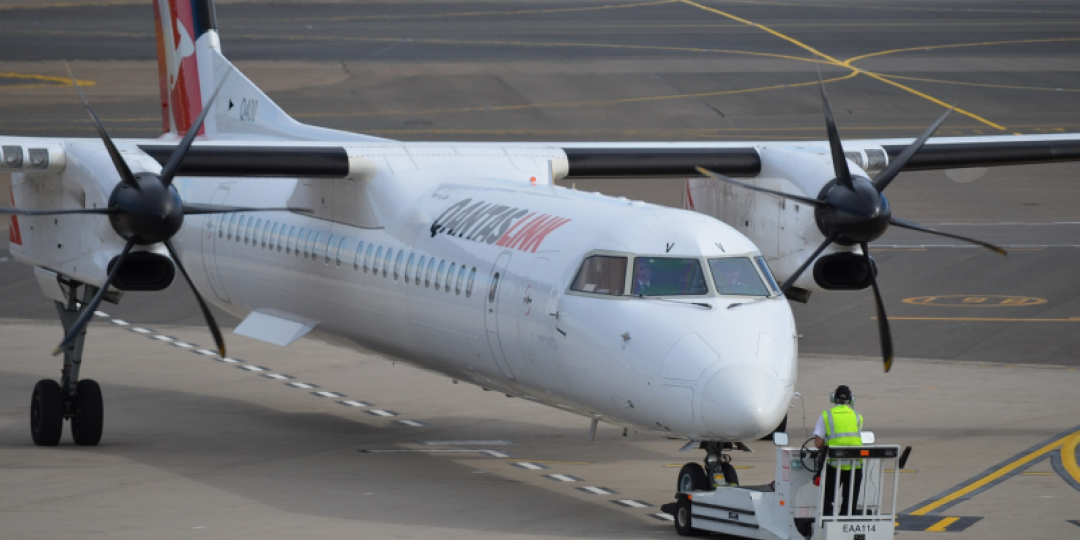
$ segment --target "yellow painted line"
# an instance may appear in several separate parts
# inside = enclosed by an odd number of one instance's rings
[[[518,462],[539,463],[557,464],[576,465],[588,465],[592,462],[568,461],[546,460],[536,460],[517,458],[507,458],[506,461]]]
[[[1066,442],[1072,440],[1080,441],[1080,432],[1076,432],[1045,445],[1037,450],[1018,459],[1006,465],[994,472],[974,482],[912,512],[911,515],[925,515],[944,505],[948,504],[993,482],[1021,467],[1060,447]]]
[[[982,318],[960,317],[898,317],[888,316],[889,321],[898,320],[937,321],[987,322],[1063,322],[1080,323],[1080,317],[1075,317],[1063,319],[1025,318]],[[876,316],[870,320],[877,320]]]
[[[1053,476],[1054,474],[1055,473],[1047,472],[1023,472],[1025,473],[1020,473],[1024,476]]]
[[[812,47],[802,42],[766,26],[741,18],[729,13],[694,2],[690,0],[680,0],[681,2],[725,17],[759,29],[783,40],[791,43],[815,55],[826,59],[836,65],[844,65],[839,60],[823,53]]]
[[[546,108],[599,107],[633,103],[673,100],[690,99],[741,94],[808,86],[815,86],[819,83],[816,81],[712,92],[689,94],[684,94],[638,97],[607,100],[596,100],[573,102],[550,102],[500,106],[476,106],[447,109],[358,111],[349,113],[337,112],[299,114],[294,116],[303,118],[324,117],[339,117],[352,116],[357,117],[399,115],[424,115],[481,112],[497,112]],[[853,77],[854,73],[826,81],[834,82]]]
[[[923,98],[948,109],[954,105],[945,102],[897,82],[888,79],[876,73],[864,71],[862,73],[875,79],[906,91],[910,93]],[[971,112],[961,108],[955,107],[953,110],[958,113],[983,123],[995,129],[1004,131],[1006,128]]]
[[[795,45],[815,55],[826,59],[834,65],[854,70],[852,74],[863,74],[939,105],[945,108],[949,108],[954,106],[929,95],[894,81],[887,79],[876,73],[863,70],[852,65],[853,61],[863,57],[856,57],[842,61],[821,52],[809,45],[766,26],[736,16],[720,10],[704,6],[690,0],[679,0],[684,3],[714,13],[759,29]],[[955,112],[973,119],[1003,132],[1006,128],[974,113],[960,108],[954,108]]]
[[[576,12],[622,9],[662,5],[676,2],[678,0],[662,0],[660,1],[598,6],[551,9],[500,11],[456,12],[428,14],[396,15],[375,15],[351,16],[274,19],[265,18],[248,20],[259,22],[334,22],[368,20],[384,21],[406,19],[410,20],[419,19],[438,19],[481,16],[501,16],[524,15]]]
[[[962,86],[1003,89],[1055,92],[1080,93],[1080,90],[1074,89],[1039,87],[977,83],[970,83],[957,81],[934,79],[878,73],[880,76],[891,79],[909,80],[913,81]]]
[[[959,520],[959,517],[946,517],[936,523],[930,527],[925,530],[928,532],[945,532],[948,526],[955,522]]]
[[[1076,455],[1078,445],[1080,445],[1080,433],[1074,433],[1063,445],[1061,451],[1061,460],[1063,466],[1076,482],[1080,482],[1080,466],[1078,466]]]
[[[973,13],[1001,13],[1024,14],[1058,14],[1079,15],[1079,11],[1051,10],[1009,10],[1003,9],[959,8],[904,7],[893,5],[862,5],[815,3],[798,3],[752,0],[725,0],[732,3],[750,4],[756,6],[768,5],[794,7],[815,7],[838,8],[848,11],[853,9],[928,12]]]
[[[850,58],[844,62],[849,64],[863,59],[905,52],[922,52],[932,50],[988,46],[1021,44],[1059,42],[1067,42],[1080,41],[1080,38],[1047,38],[1041,39],[1002,41],[976,42],[968,43],[925,46],[893,49],[866,54]]]
[[[55,84],[38,84],[26,85],[0,86],[0,90],[6,89],[17,88],[55,86],[62,86],[73,87],[72,83],[70,79],[66,77],[55,76],[36,74],[32,74],[13,72],[0,72],[0,78],[41,81]],[[75,79],[78,85],[87,87],[96,85],[95,81]]]

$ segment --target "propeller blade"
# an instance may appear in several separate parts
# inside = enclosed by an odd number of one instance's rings
[[[955,239],[982,246],[1004,256],[1008,256],[1006,250],[993,244],[972,238],[931,229],[911,221],[896,217],[893,217],[889,220],[891,225],[927,233]]]
[[[204,106],[200,115],[190,128],[180,143],[173,152],[166,163],[161,172],[161,178],[164,185],[169,186],[172,182],[193,142],[198,133],[216,98],[231,73],[231,70],[226,73],[209,99]]]
[[[901,170],[911,158],[918,151],[940,126],[956,107],[951,107],[933,124],[915,141],[911,144],[894,160],[889,163],[884,170],[874,178],[873,183],[876,190],[881,193],[901,171]]]
[[[819,69],[818,73],[819,83],[825,116],[827,132],[828,136],[830,149],[834,170],[838,184],[848,188],[852,188],[852,182],[850,172],[847,166],[847,162],[828,99],[826,93],[824,84]]]
[[[890,371],[893,361],[893,349],[891,333],[883,302],[873,269],[873,264],[870,258],[868,244],[862,242],[861,246],[868,270],[870,272],[871,282],[875,298],[880,341],[883,355],[884,369],[886,373]]]
[[[183,208],[184,215],[194,215],[241,212],[276,211],[284,211],[302,213],[312,213],[312,209],[306,208],[292,207],[270,208],[238,207],[209,204],[189,203],[184,203]]]
[[[820,255],[821,252],[837,239],[838,235],[832,234],[825,239],[825,240],[800,267],[796,271],[793,275],[788,278],[781,286],[781,291],[786,294],[793,284],[816,258]]]
[[[52,354],[54,356],[71,347],[78,336],[84,332],[86,327],[96,311],[124,260],[135,244],[134,240],[129,240],[116,260],[112,270],[109,273],[105,282],[101,287],[90,303],[86,305],[80,315]]]
[[[29,216],[52,215],[83,214],[104,214],[109,215],[119,213],[119,209],[108,208],[72,209],[50,210],[30,210],[14,208],[0,208],[0,215],[24,215]]]
[[[75,77],[69,65],[65,60],[64,65],[75,89],[82,100],[94,124],[99,135],[103,141],[114,165],[123,182],[133,186],[137,185],[134,176],[107,133],[104,127],[95,113],[86,97],[81,90]]]
[[[710,171],[701,167],[695,167],[698,172],[712,178],[740,186],[750,190],[766,193],[801,202],[813,206],[828,206],[827,202],[799,195],[790,194],[765,188],[758,187],[751,184],[735,180],[726,176]]]
[[[213,337],[221,358],[226,358],[226,352],[224,340],[220,330],[212,314],[207,305],[193,284],[176,251],[170,239],[166,239],[164,243],[177,267],[189,285],[194,294]]]

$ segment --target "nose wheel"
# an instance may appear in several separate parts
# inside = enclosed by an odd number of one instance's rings
[[[731,454],[723,452],[742,447],[741,443],[726,443],[714,441],[703,441],[699,447],[707,452],[704,461],[704,467],[697,463],[687,463],[680,470],[677,484],[677,491],[681,493],[687,493],[695,491],[715,490],[718,486],[723,485],[735,487],[739,485],[738,475],[731,461]]]
[[[63,350],[64,360],[60,382],[50,379],[43,379],[36,384],[32,395],[30,411],[31,437],[36,446],[58,446],[62,434],[64,420],[69,420],[74,443],[81,446],[94,446],[100,442],[103,428],[103,401],[100,386],[96,381],[89,379],[79,380],[83,346],[85,339],[85,331],[78,335],[70,347]],[[84,296],[82,303],[75,301],[77,289],[81,284],[69,283],[62,285],[69,298],[69,302],[55,302],[66,335],[98,289],[85,285]],[[113,300],[119,298],[115,294]]]

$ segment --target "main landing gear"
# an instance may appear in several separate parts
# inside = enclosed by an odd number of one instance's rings
[[[725,454],[724,451],[747,448],[741,443],[734,443],[711,441],[704,441],[700,443],[700,448],[706,451],[704,467],[697,463],[687,463],[679,471],[677,491],[681,493],[688,493],[694,491],[713,490],[720,485],[738,486],[738,477],[734,468],[731,464],[731,457],[730,453]]]
[[[46,378],[36,383],[32,396],[30,411],[31,433],[34,443],[39,446],[56,446],[61,438],[64,420],[69,420],[73,439],[77,445],[92,446],[99,444],[103,426],[103,405],[101,389],[97,382],[89,379],[79,380],[85,334],[85,329],[76,338],[71,346],[63,350],[64,361],[60,382]],[[69,301],[56,303],[62,325],[66,334],[97,292],[97,288],[85,284],[82,303],[76,302],[79,283],[62,284]]]

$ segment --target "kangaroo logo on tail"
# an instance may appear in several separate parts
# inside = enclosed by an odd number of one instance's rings
[[[159,79],[162,102],[162,118],[164,131],[182,135],[187,132],[202,110],[202,93],[200,88],[197,43],[201,35],[212,28],[204,28],[203,21],[214,21],[212,3],[206,0],[157,0],[155,12],[156,31],[159,62]],[[209,12],[199,17],[201,11]]]

